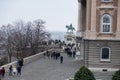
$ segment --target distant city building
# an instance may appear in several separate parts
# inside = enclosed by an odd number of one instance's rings
[[[83,61],[84,59],[84,65],[90,68],[114,68],[119,69],[120,67],[120,0],[78,0],[79,11],[78,18],[78,26],[76,40],[77,38],[77,44],[80,49],[79,48]]]

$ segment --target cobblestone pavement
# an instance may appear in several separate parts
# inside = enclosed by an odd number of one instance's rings
[[[20,76],[8,76],[8,74],[6,74],[5,78],[1,79],[4,80],[64,80],[68,78],[73,77],[76,71],[78,71],[78,70],[82,65],[81,66],[82,62],[78,61],[76,61],[72,58],[70,58],[65,54],[63,54],[64,58],[64,61],[62,65],[61,63],[60,65],[59,60],[53,60],[46,58],[47,59],[42,58],[34,62],[28,64],[23,67],[22,71],[22,75]]]

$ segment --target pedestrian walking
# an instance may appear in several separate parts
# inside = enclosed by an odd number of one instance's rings
[[[17,70],[15,66],[14,65],[12,72],[13,70],[13,75],[16,75],[17,74]]]
[[[19,65],[17,68],[17,75],[21,75],[21,67]]]
[[[12,65],[10,65],[9,70],[9,76],[12,76],[13,69]]]
[[[46,52],[48,58],[49,60],[50,55],[49,51]]]
[[[46,53],[43,54],[45,59],[46,56]]]
[[[5,75],[5,68],[3,66],[2,71],[2,77],[6,76]]]
[[[73,58],[75,58],[76,52],[77,51],[73,51]]]
[[[63,61],[63,56],[60,56],[60,62],[62,65]]]
[[[24,59],[22,57],[21,62],[22,67],[24,64]]]
[[[19,65],[17,66],[20,66],[22,69],[23,63],[23,59],[20,59],[18,62]]]

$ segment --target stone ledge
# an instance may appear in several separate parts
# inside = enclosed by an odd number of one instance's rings
[[[109,72],[114,72],[120,70],[117,68],[93,68],[89,67],[90,70],[94,72],[103,72],[104,69],[108,70],[106,71]]]
[[[67,78],[69,79],[64,79],[67,80],[74,80],[74,78]]]
[[[46,51],[39,53],[25,58],[24,59],[24,65],[25,65],[29,63],[37,60],[41,58],[42,56],[43,58],[43,53],[47,52]],[[12,62],[8,64],[2,66],[0,67],[4,67],[7,73],[9,70],[10,65],[16,65],[16,62],[18,61],[13,61],[15,62]],[[50,51],[51,51],[51,50],[50,49]]]

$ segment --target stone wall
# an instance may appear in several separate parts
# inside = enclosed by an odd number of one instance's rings
[[[107,41],[103,40],[104,41],[100,40],[101,41],[97,40],[95,41],[85,41],[85,47],[84,45],[85,51],[85,62],[86,66],[93,68],[108,68],[119,69],[120,67],[120,57],[119,59],[120,55],[119,53],[120,51],[120,41],[111,41],[107,40],[109,41],[105,40]],[[101,61],[100,58],[101,48],[104,47],[109,47],[110,49],[110,61]]]

